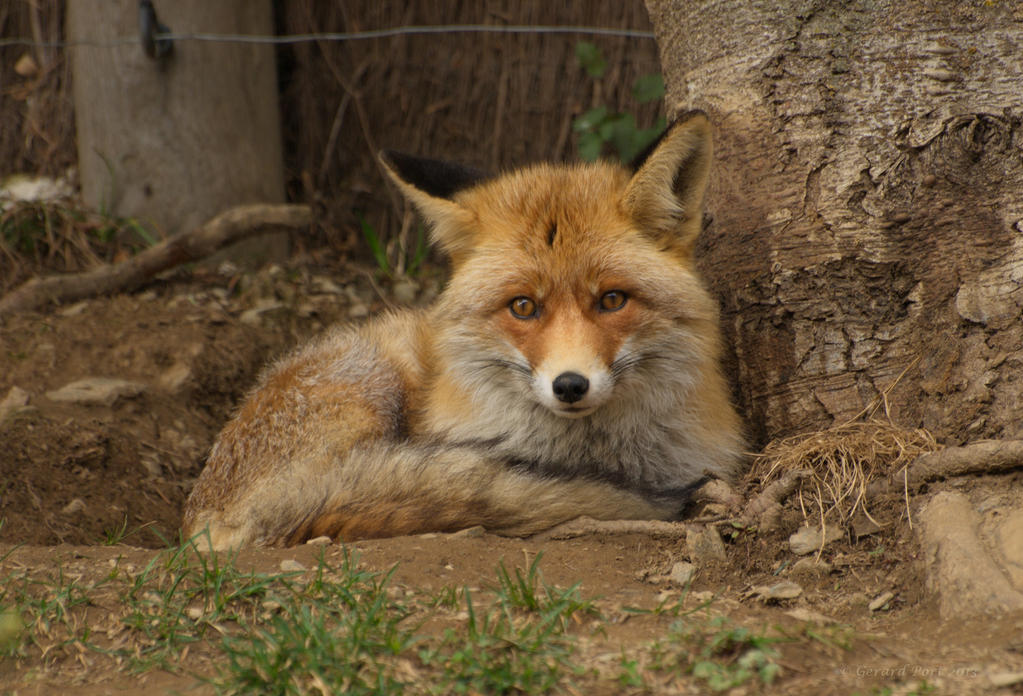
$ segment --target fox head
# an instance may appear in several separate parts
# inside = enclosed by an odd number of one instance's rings
[[[650,371],[673,364],[673,383],[703,368],[717,369],[717,309],[701,285],[692,264],[692,247],[701,228],[703,199],[712,153],[710,127],[705,115],[697,112],[675,122],[630,168],[608,162],[572,165],[538,165],[495,176],[449,164],[390,152],[380,154],[387,173],[430,224],[432,239],[449,255],[454,270],[433,316],[441,325],[437,360],[446,361],[460,390],[478,402],[502,391],[522,396],[559,416],[578,419],[592,414],[616,394],[624,397],[638,389],[656,392],[659,386]]]

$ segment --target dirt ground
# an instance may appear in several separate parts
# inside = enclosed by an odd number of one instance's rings
[[[0,402],[0,481],[0,583],[16,573],[45,573],[57,567],[80,578],[102,578],[115,560],[142,566],[160,548],[177,541],[182,505],[216,434],[266,361],[335,321],[358,318],[403,300],[428,301],[438,286],[432,276],[395,289],[359,268],[308,264],[245,274],[229,268],[174,274],[135,294],[90,300],[50,312],[13,316],[0,322]],[[828,545],[819,556],[795,556],[786,541],[802,520],[799,501],[790,501],[781,530],[764,536],[715,525],[724,540],[724,555],[697,559],[683,535],[593,533],[571,539],[505,539],[487,535],[428,535],[356,543],[363,565],[385,571],[396,565],[392,582],[399,588],[438,591],[444,587],[486,585],[499,562],[520,568],[542,551],[545,581],[565,587],[576,584],[613,618],[599,639],[607,652],[624,652],[665,632],[665,621],[654,616],[625,617],[623,606],[651,608],[682,591],[668,577],[678,561],[698,560],[692,588],[695,597],[712,597],[715,609],[743,625],[771,626],[806,636],[809,625],[844,631],[842,641],[797,641],[781,646],[781,677],[764,691],[775,693],[1023,693],[1023,614],[948,619],[928,585],[925,554],[898,495],[875,510],[882,527],[852,540],[847,536]],[[139,676],[90,658],[27,662],[0,657],[0,693],[43,694],[73,687],[76,694],[207,691],[190,676],[158,670]],[[926,496],[947,488],[978,502],[1004,494],[1019,478],[963,479],[930,487]],[[288,559],[315,566],[315,548],[244,551],[239,565],[271,572]],[[88,377],[124,380],[109,396],[92,389],[85,400],[62,401],[61,388]],[[756,590],[785,580],[797,583],[799,594],[767,597]],[[194,655],[193,669],[202,672],[204,656]],[[326,554],[337,556],[342,548],[331,544]]]

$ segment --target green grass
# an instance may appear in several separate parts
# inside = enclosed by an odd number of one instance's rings
[[[325,550],[313,568],[304,571],[264,573],[240,570],[231,554],[200,554],[190,541],[155,554],[139,568],[116,557],[107,573],[87,581],[60,566],[45,574],[12,573],[0,581],[0,659],[39,670],[83,660],[108,660],[115,670],[136,673],[159,668],[201,680],[219,694],[295,694],[318,693],[375,694],[518,694],[585,693],[597,682],[608,692],[639,693],[655,691],[664,683],[688,684],[706,692],[771,684],[780,674],[778,644],[782,641],[820,642],[832,649],[842,640],[746,628],[712,613],[706,602],[684,609],[684,597],[643,612],[616,606],[614,611],[646,624],[658,639],[624,646],[608,638],[613,622],[596,608],[598,600],[583,596],[577,584],[565,589],[543,581],[539,555],[525,568],[496,566],[493,583],[481,589],[447,586],[433,593],[408,590],[393,584],[393,573],[366,571],[348,549],[329,561]],[[198,652],[206,661],[184,659]]]

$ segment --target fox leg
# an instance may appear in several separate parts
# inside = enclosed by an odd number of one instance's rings
[[[232,421],[222,430],[186,503],[183,525],[185,535],[218,550],[252,544],[276,543],[299,524],[311,510],[321,507],[328,496],[322,481],[333,469],[346,463],[344,454],[361,442],[398,438],[403,431],[406,386],[399,370],[381,355],[374,341],[353,330],[331,334],[278,363],[261,377],[261,382]]]

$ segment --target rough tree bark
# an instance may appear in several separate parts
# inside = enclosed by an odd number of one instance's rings
[[[885,0],[840,3],[807,0],[648,0],[673,110],[703,108],[716,124],[717,165],[707,205],[712,221],[701,240],[701,266],[721,300],[725,333],[735,353],[740,398],[757,441],[850,419],[906,372],[885,398],[899,424],[927,427],[942,441],[1023,437],[1023,64],[1023,6],[1016,2]]]
[[[285,195],[274,51],[271,45],[218,42],[177,41],[168,57],[148,57],[139,43],[121,43],[122,38],[140,37],[139,3],[135,0],[75,0],[67,4],[80,175],[83,197],[90,206],[119,216],[132,217],[168,235],[191,230],[231,206],[255,203],[284,203]],[[266,0],[184,0],[165,2],[155,1],[160,21],[176,33],[273,34],[272,4]],[[279,234],[245,242],[244,253],[256,262],[286,254],[287,237]]]

